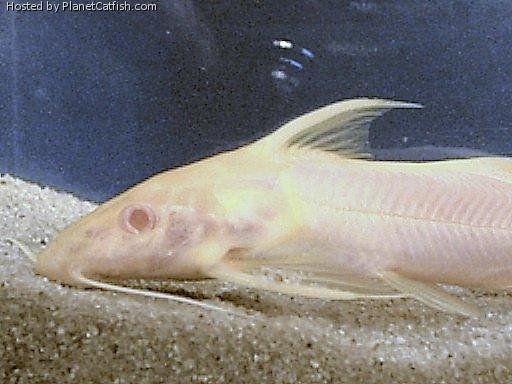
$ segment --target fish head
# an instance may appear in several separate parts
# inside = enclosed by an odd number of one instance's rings
[[[37,272],[53,280],[72,285],[80,285],[78,276],[97,279],[107,278],[112,279],[146,278],[157,279],[190,279],[201,278],[206,264],[214,262],[228,251],[230,246],[226,232],[227,224],[212,211],[208,184],[196,185],[172,177],[172,170],[164,179],[156,177],[147,181],[103,204],[91,213],[62,231],[37,258],[36,267]]]
[[[94,211],[62,231],[38,257],[36,267],[38,273],[58,282],[81,286],[79,277],[117,279],[143,278],[152,279],[196,279],[208,277],[208,270],[219,262],[229,260],[233,255],[248,254],[254,255],[265,251],[281,241],[304,221],[299,212],[300,200],[290,204],[290,200],[283,191],[290,182],[276,177],[277,170],[261,169],[257,161],[244,161],[235,153],[224,154],[157,175],[103,204]],[[285,212],[293,212],[292,217]]]

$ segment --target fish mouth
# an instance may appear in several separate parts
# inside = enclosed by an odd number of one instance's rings
[[[77,278],[78,275],[81,275],[81,271],[70,257],[67,257],[68,253],[61,250],[58,247],[51,245],[38,255],[35,266],[36,273],[49,279],[63,284],[75,286],[83,286]]]

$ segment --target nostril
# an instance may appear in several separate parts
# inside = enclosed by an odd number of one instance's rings
[[[150,230],[154,228],[156,223],[156,215],[153,210],[149,205],[137,204],[126,207],[120,214],[122,228],[131,233],[138,233],[143,231]]]

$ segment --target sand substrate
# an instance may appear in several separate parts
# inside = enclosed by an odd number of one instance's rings
[[[247,289],[213,281],[201,282],[131,283],[202,300],[253,317],[249,318],[209,311],[183,304],[94,290],[83,290],[62,286],[34,274],[32,262],[13,245],[0,240],[0,383],[375,383],[510,383],[512,379],[512,296],[471,291],[454,288],[455,292],[490,312],[487,320],[471,320],[438,312],[411,300],[339,302],[305,299]],[[0,239],[13,236],[39,252],[63,227],[96,207],[90,203],[4,175],[0,180]]]

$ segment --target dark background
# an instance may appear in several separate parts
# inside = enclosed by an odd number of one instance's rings
[[[425,110],[391,112],[374,124],[371,134],[372,148],[398,150],[408,147],[457,146],[504,154],[512,152],[511,128],[512,116],[512,2],[493,0],[465,1],[281,1],[191,1],[179,0],[158,2],[157,12],[69,12],[63,13],[6,11],[6,1],[0,1],[0,170],[97,201],[104,200],[158,171],[175,167],[254,140],[268,133],[288,119],[327,103],[356,96],[371,96],[421,102]]]

